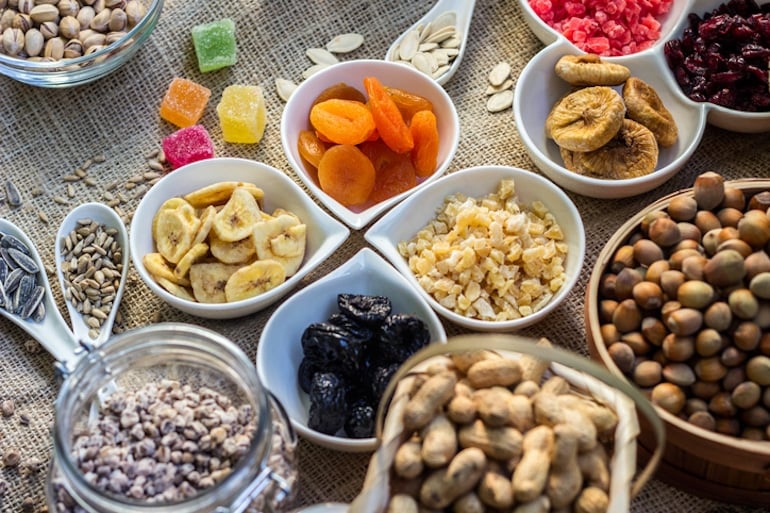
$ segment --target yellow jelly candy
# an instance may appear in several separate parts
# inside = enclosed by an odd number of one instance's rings
[[[263,135],[266,122],[266,110],[265,103],[261,88],[257,86],[241,85],[230,85],[224,89],[221,100],[216,108],[219,119],[224,141],[232,143],[259,143]]]

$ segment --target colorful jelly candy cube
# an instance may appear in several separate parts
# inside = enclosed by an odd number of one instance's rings
[[[192,30],[192,36],[199,69],[203,73],[220,69],[224,67],[231,66],[236,63],[236,52],[235,23],[230,19],[226,18],[221,20],[194,26]]]
[[[259,86],[241,85],[230,85],[224,89],[221,100],[216,108],[225,142],[236,143],[259,143],[263,135],[266,122],[266,109],[262,90]]]
[[[211,95],[211,91],[207,88],[188,79],[177,77],[172,80],[161,104],[159,112],[161,118],[181,128],[189,127],[195,125],[200,119]]]
[[[174,170],[187,164],[212,157],[214,156],[214,149],[212,141],[206,129],[201,125],[195,125],[193,126],[180,129],[162,140],[162,148],[167,160],[171,165]]]

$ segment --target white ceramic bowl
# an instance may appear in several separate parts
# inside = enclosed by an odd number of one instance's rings
[[[690,0],[673,2],[670,12],[661,20],[661,37],[652,47],[635,54],[603,59],[628,66],[633,76],[637,76],[654,87],[676,120],[679,130],[679,140],[671,148],[661,148],[658,164],[654,172],[646,176],[624,180],[606,180],[582,176],[565,168],[557,145],[544,134],[544,122],[555,101],[569,91],[571,87],[556,76],[553,70],[556,62],[562,55],[583,53],[563,36],[540,19],[530,6],[528,0],[519,0],[520,8],[529,27],[547,47],[530,60],[521,73],[514,92],[514,116],[520,136],[530,157],[538,168],[552,180],[566,189],[587,196],[599,198],[622,198],[644,193],[662,184],[676,174],[687,162],[699,145],[707,123],[732,131],[751,133],[770,131],[770,113],[752,113],[729,109],[710,103],[692,101],[683,93],[667,63],[664,48],[666,41],[680,38],[688,24],[688,13],[696,13],[701,16],[723,4],[724,0]]]
[[[333,65],[315,74],[303,81],[290,97],[284,108],[281,121],[281,138],[284,151],[290,164],[299,178],[319,201],[348,226],[358,230],[370,223],[374,218],[406,197],[434,181],[446,171],[457,149],[460,132],[459,118],[452,100],[438,83],[420,72],[401,64],[380,60],[352,60]],[[437,121],[440,138],[436,172],[419,182],[416,187],[362,210],[354,209],[341,204],[323,191],[318,183],[315,169],[302,159],[296,147],[300,131],[310,128],[308,117],[314,99],[326,88],[340,82],[344,82],[364,92],[363,79],[368,76],[375,76],[386,86],[399,88],[424,97],[432,102]]]
[[[496,332],[510,332],[532,325],[547,316],[565,300],[579,277],[585,255],[585,236],[583,224],[578,210],[566,194],[551,182],[536,173],[512,167],[496,166],[480,166],[466,169],[449,174],[400,203],[367,230],[364,238],[382,253],[406,278],[439,315],[450,321],[473,331]],[[568,245],[568,253],[566,263],[566,281],[545,306],[536,312],[518,319],[506,321],[486,321],[463,316],[443,306],[421,287],[405,258],[399,252],[397,246],[399,242],[409,240],[435,217],[435,210],[442,206],[446,197],[456,193],[462,193],[471,198],[481,198],[497,190],[500,179],[514,179],[518,201],[527,206],[536,200],[541,201],[554,216],[561,227]]]
[[[310,272],[330,256],[348,238],[349,230],[315,204],[294,181],[281,171],[260,162],[235,158],[212,158],[192,163],[171,172],[165,176],[144,195],[135,212],[131,225],[129,237],[132,261],[142,279],[151,290],[169,304],[186,313],[204,318],[225,319],[240,317],[266,308],[286,295]],[[155,281],[142,263],[142,259],[145,254],[155,251],[151,230],[151,221],[158,209],[166,200],[221,181],[233,181],[252,182],[264,191],[263,210],[270,212],[279,207],[286,209],[296,214],[307,226],[306,250],[304,260],[298,271],[282,284],[264,293],[248,299],[229,303],[213,304],[200,303],[182,299],[169,293]]]
[[[317,444],[327,448],[349,452],[373,451],[376,446],[376,438],[353,439],[323,434],[308,427],[309,396],[300,389],[297,376],[300,363],[303,357],[301,338],[306,327],[315,322],[325,321],[332,313],[337,312],[337,295],[343,293],[383,295],[391,299],[394,313],[412,314],[423,320],[428,326],[431,336],[431,343],[442,343],[446,341],[446,334],[441,321],[424,300],[398,272],[371,249],[364,248],[336,270],[308,286],[287,300],[277,308],[264,327],[258,345],[256,363],[259,376],[265,387],[276,396],[284,407],[293,426],[300,435]]]

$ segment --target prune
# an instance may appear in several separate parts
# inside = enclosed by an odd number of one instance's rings
[[[362,340],[355,334],[342,327],[326,322],[312,324],[305,329],[302,336],[301,342],[305,358],[309,358],[313,363],[323,368],[336,370],[347,375],[355,375],[362,370],[363,358],[367,348],[367,340]]]
[[[352,406],[345,421],[344,426],[345,433],[352,438],[365,438],[374,436],[375,426],[375,409],[372,405],[364,403],[359,403]]]
[[[342,313],[332,313],[326,321],[330,323],[343,328],[361,340],[371,340],[374,336],[374,331],[369,327],[363,324],[356,319]]]
[[[384,296],[353,294],[338,294],[338,307],[342,313],[367,325],[376,325],[382,323],[387,316],[391,313],[392,307],[390,300]]]
[[[341,377],[333,373],[323,372],[318,372],[313,377],[309,395],[310,399],[308,426],[312,429],[327,434],[333,435],[344,427],[348,407],[346,399],[345,382]]]
[[[372,375],[372,395],[377,399],[377,403],[381,399],[391,379],[400,366],[400,363],[394,363],[387,366],[379,367],[375,368]]]
[[[401,363],[418,350],[428,344],[430,337],[430,333],[426,324],[420,319],[414,316],[406,314],[392,314],[386,318],[379,331],[380,335],[378,349],[384,361],[390,363],[396,362]]]
[[[318,365],[314,364],[309,358],[303,357],[298,370],[298,382],[301,388],[305,393],[309,393],[311,388],[313,376],[317,372],[322,369]]]

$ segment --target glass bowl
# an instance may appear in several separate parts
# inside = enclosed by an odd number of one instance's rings
[[[15,57],[0,53],[0,73],[20,82],[38,87],[51,88],[63,88],[81,85],[94,81],[107,75],[126,63],[139,49],[153,31],[161,15],[164,0],[150,0],[146,7],[146,13],[138,23],[125,33],[123,37],[97,51],[80,57],[63,59],[54,61],[36,61]]]

